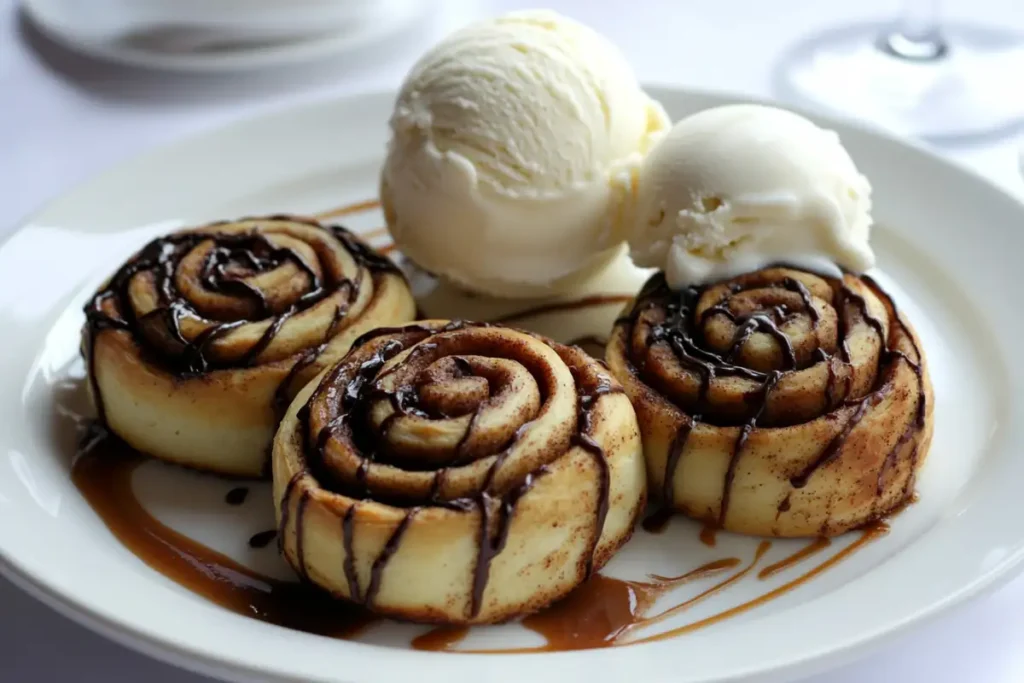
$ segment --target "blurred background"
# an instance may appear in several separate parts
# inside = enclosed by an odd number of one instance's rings
[[[0,225],[7,226],[84,177],[130,155],[194,131],[297,102],[396,86],[420,53],[444,34],[470,20],[537,3],[493,0],[18,0],[0,0],[0,148],[3,152]],[[642,80],[778,97],[801,106],[822,106],[912,135],[941,133],[933,142],[1010,186],[1018,184],[1016,145],[1024,102],[1024,57],[1017,37],[1024,34],[1024,7],[1019,0],[865,0],[854,2],[811,0],[718,0],[711,2],[632,0],[626,3],[548,0],[547,5],[588,23],[620,45]],[[928,18],[933,9],[952,48],[936,60],[926,59],[936,48]],[[899,33],[893,43],[910,58],[887,57],[879,47],[890,27]],[[976,57],[975,43],[993,52]]]
[[[540,3],[479,0],[0,0],[0,238],[42,203],[117,161],[194,132],[301,102],[396,87],[417,57],[440,37],[470,20]],[[714,0],[630,0],[626,2],[548,0],[543,4],[591,25],[621,47],[642,81],[776,98],[798,107],[836,112],[914,138],[966,164],[1024,199],[1019,156],[1024,134],[1024,5],[1021,0]],[[822,683],[918,680],[1002,683],[1024,680],[1024,654],[1014,654],[1024,632],[1024,584],[1018,583],[895,644],[866,661],[816,680]],[[0,579],[0,681],[10,681],[81,681],[200,681],[119,648],[54,615]]]

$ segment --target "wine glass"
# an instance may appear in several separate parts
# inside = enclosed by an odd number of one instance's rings
[[[940,22],[938,0],[904,0],[903,15],[895,22],[851,25],[819,34],[791,49],[780,63],[776,75],[776,86],[784,97],[801,100],[838,113],[867,119],[903,134],[938,140],[975,138],[1008,134],[1024,122],[1024,37],[1002,27]]]

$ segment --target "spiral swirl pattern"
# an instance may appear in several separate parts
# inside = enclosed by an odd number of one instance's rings
[[[415,307],[403,276],[391,262],[368,248],[347,230],[295,217],[273,216],[215,223],[155,239],[124,264],[86,306],[85,351],[89,364],[91,384],[101,419],[137,449],[181,463],[231,474],[256,475],[262,470],[277,418],[300,387],[345,352],[355,337],[373,326],[410,321]]]
[[[649,477],[666,506],[733,531],[762,535],[799,536],[836,534],[885,514],[912,494],[916,469],[924,459],[931,436],[931,389],[920,344],[888,295],[869,277],[833,280],[792,268],[769,268],[705,288],[672,292],[660,273],[648,282],[627,315],[617,322],[607,352],[608,362],[636,407],[644,438]]]
[[[274,477],[282,550],[299,574],[338,595],[384,613],[418,621],[474,623],[501,621],[536,609],[566,594],[606,561],[628,537],[645,501],[645,478],[638,426],[628,399],[604,367],[581,350],[508,328],[473,323],[428,321],[400,328],[375,330],[359,340],[344,360],[301,393],[288,411],[274,442]]]

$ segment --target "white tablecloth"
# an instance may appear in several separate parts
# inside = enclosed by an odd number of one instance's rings
[[[418,53],[442,31],[471,17],[534,3],[449,1],[424,30],[377,54],[303,70],[224,77],[178,76],[125,70],[95,62],[60,49],[34,33],[18,16],[13,0],[0,0],[0,231],[7,231],[40,205],[95,172],[150,147],[260,111],[340,94],[396,86]],[[548,4],[593,25],[621,45],[643,80],[770,95],[773,67],[784,50],[803,35],[841,22],[888,17],[899,3],[880,0],[841,3],[816,0],[759,0],[587,2],[549,0]],[[1023,577],[996,592],[882,646],[864,661],[814,679],[815,683],[849,683],[927,680],[936,683],[1019,683],[1024,677],[1024,581]],[[203,679],[155,662],[113,644],[60,617],[0,579],[0,681],[78,681],[199,683]],[[1024,198],[1024,187],[1017,169],[1017,139],[983,145],[943,149]],[[954,0],[947,3],[947,14],[1024,30],[1024,11],[1019,0]]]

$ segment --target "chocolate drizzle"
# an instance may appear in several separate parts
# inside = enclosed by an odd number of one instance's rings
[[[700,421],[700,416],[696,415],[684,420],[677,430],[668,453],[665,467],[662,496],[664,506],[669,507],[674,503],[675,493],[675,475],[680,459],[693,428]]]
[[[685,411],[667,450],[661,490],[662,505],[666,508],[674,507],[677,473],[694,431],[704,421],[723,427],[736,423],[716,414],[708,404],[709,390],[716,379],[732,376],[760,383],[760,390],[748,397],[747,419],[740,424],[724,478],[718,524],[724,523],[739,460],[747,442],[767,410],[772,392],[788,373],[800,370],[793,343],[779,325],[795,315],[791,307],[775,305],[758,312],[738,314],[727,297],[745,291],[745,284],[731,283],[724,298],[703,304],[702,314],[695,314],[708,288],[691,287],[678,292],[670,290],[662,273],[650,278],[630,313],[615,323],[625,327],[627,349],[633,348],[628,369],[634,376],[644,377],[648,370],[650,348],[660,344],[670,349],[680,365],[695,376],[698,383],[689,416]],[[814,363],[825,363],[827,372],[823,401],[827,412],[839,407],[848,411],[846,423],[811,463],[790,478],[794,489],[805,488],[813,474],[839,457],[849,436],[870,409],[891,393],[895,362],[904,362],[917,376],[918,402],[914,419],[910,421],[879,469],[877,488],[881,492],[897,458],[924,427],[927,410],[922,354],[891,297],[868,276],[861,279],[889,308],[891,325],[899,327],[913,354],[893,347],[893,332],[872,311],[867,299],[845,281],[833,281],[833,305],[837,312],[837,354],[831,354],[823,345],[820,333],[821,316],[809,287],[792,275],[775,282],[752,279],[751,287],[779,287],[798,294],[816,343],[811,356]],[[851,397],[855,375],[848,339],[850,328],[859,319],[876,333],[880,346],[877,387],[861,395]],[[758,331],[769,335],[782,353],[782,365],[773,371],[751,369],[738,364],[745,343]],[[705,324],[720,315],[736,325],[731,343],[717,351],[702,346]],[[662,511],[645,520],[645,528],[655,530],[664,525],[666,514]],[[836,362],[846,365],[845,386],[840,385]],[[648,312],[646,332],[635,331],[637,324]]]
[[[413,507],[407,511],[401,521],[392,533],[381,552],[376,558],[371,568],[371,574],[369,586],[363,600],[365,605],[372,606],[380,587],[383,572],[388,563],[397,551],[402,538],[413,519],[420,509],[419,507]]]
[[[302,352],[285,377],[278,385],[275,391],[273,400],[276,414],[282,415],[287,407],[291,389],[296,377],[309,367],[314,364],[326,349],[331,339],[335,336],[348,308],[348,303],[336,307],[334,315],[321,344]]]
[[[649,533],[659,534],[665,531],[672,517],[673,513],[672,508],[662,505],[644,519],[641,525],[643,529]]]
[[[781,377],[781,372],[774,371],[768,375],[762,387],[758,407],[755,413],[741,428],[736,440],[733,445],[731,456],[727,468],[723,487],[721,508],[719,512],[718,523],[724,525],[728,510],[736,468],[745,445],[751,433],[755,428],[759,419],[767,406],[769,395]]]
[[[726,357],[726,361],[733,362],[741,351],[743,346],[755,332],[766,332],[776,340],[783,352],[787,368],[792,369],[796,368],[796,359],[794,349],[787,335],[781,330],[773,319],[765,315],[750,315],[743,323],[737,331],[737,335],[733,342],[732,347]]]
[[[811,320],[812,330],[816,331],[820,319],[820,315],[816,308],[814,307],[812,297],[806,285],[794,278],[784,278],[782,285],[788,290],[798,292],[805,310]]]
[[[482,607],[483,596],[487,583],[491,561],[504,549],[516,505],[520,498],[533,487],[537,478],[547,472],[546,465],[528,475],[520,486],[514,489],[501,500],[499,508],[500,514],[495,535],[491,535],[490,509],[493,495],[490,491],[496,475],[510,450],[511,444],[494,461],[485,480],[484,489],[478,497],[476,505],[481,515],[478,556],[474,573],[470,612],[471,617],[476,616]],[[573,442],[591,454],[600,471],[594,539],[585,562],[585,576],[590,577],[593,573],[595,558],[609,508],[610,473],[605,452],[592,435],[592,410],[600,396],[621,392],[621,388],[614,386],[606,379],[602,379],[590,394],[581,393],[578,398],[577,432],[573,438]],[[517,430],[512,443],[517,442],[530,423],[526,423]]]
[[[247,487],[236,487],[228,491],[228,492],[225,496],[225,501],[228,505],[239,506],[243,504],[248,496],[249,490]]]
[[[591,454],[600,472],[594,539],[591,551],[586,562],[585,575],[589,578],[593,572],[595,558],[609,508],[610,488],[610,469],[604,450],[591,434],[593,427],[592,421],[593,417],[592,410],[599,396],[622,392],[621,387],[613,386],[608,380],[602,380],[590,394],[579,394],[578,403],[577,431],[573,439],[576,444]]]
[[[345,554],[343,566],[349,591],[349,598],[354,602],[359,603],[363,602],[355,566],[354,541],[354,517],[357,511],[358,503],[352,503],[346,511],[343,517],[342,524],[343,549]]]
[[[265,352],[291,317],[342,291],[342,299],[321,345],[300,354],[274,399],[281,410],[294,376],[313,363],[339,329],[345,313],[358,296],[364,273],[400,273],[395,264],[366,246],[344,227],[326,227],[313,220],[276,214],[262,219],[243,218],[238,222],[255,221],[299,223],[329,232],[345,248],[360,269],[356,278],[323,281],[299,251],[274,244],[268,235],[257,230],[241,233],[224,233],[216,230],[227,222],[212,223],[201,231],[187,231],[156,238],[125,262],[84,307],[86,317],[83,350],[99,419],[105,421],[105,410],[98,386],[92,352],[97,335],[106,330],[126,331],[147,356],[164,370],[179,377],[191,377],[219,369],[250,366]],[[208,319],[179,292],[175,279],[182,261],[197,248],[210,241],[213,245],[204,257],[197,280],[208,292],[236,297],[252,303],[251,316],[233,320]],[[265,292],[239,275],[265,273],[289,263],[295,266],[307,281],[306,291],[283,310],[276,310]],[[235,361],[220,361],[209,354],[214,343],[237,329],[272,314],[266,328],[254,344]],[[154,278],[160,305],[138,318],[129,291],[135,278],[149,273]],[[171,345],[154,345],[140,327],[158,322],[166,329]],[[190,341],[184,335],[181,324],[185,316],[207,327]]]
[[[473,437],[475,426],[481,411],[479,406],[471,415],[469,422],[463,435],[456,446],[454,450],[451,466],[457,466],[463,464],[466,459],[464,454],[466,450],[467,443],[469,443]]]
[[[903,352],[886,348],[886,355],[891,358],[898,357],[909,365],[915,374],[917,379],[919,399],[915,419],[918,430],[924,427],[927,413],[927,396],[924,384],[924,376],[922,363],[923,357],[915,338],[910,332],[890,294],[880,287],[876,281],[866,274],[863,279],[881,296],[897,322],[903,330],[912,348],[917,360],[910,359]]]
[[[896,361],[904,361],[916,375],[918,394],[915,416],[885,458],[879,472],[876,487],[878,496],[884,489],[885,477],[899,453],[906,445],[925,425],[927,402],[921,359],[922,355],[912,334],[904,322],[891,296],[869,276],[863,276],[863,280],[884,300],[894,320],[902,329],[904,338],[909,341],[918,360],[914,361],[901,351],[891,347],[890,339],[886,336],[884,325],[868,309],[866,299],[843,285],[843,300],[851,301],[856,305],[862,318],[877,333],[882,345],[880,360],[882,364],[891,364]],[[856,409],[840,432],[807,468],[790,480],[795,489],[804,487],[813,473],[833,461],[841,451],[849,435],[870,408],[875,406],[891,392],[893,386],[887,383],[877,390],[854,402]],[[913,478],[913,473],[916,466],[916,443],[908,480],[908,484]],[[912,492],[906,490],[904,498]]]
[[[825,409],[830,411],[835,402],[835,368],[833,364],[833,357],[819,347],[814,352],[814,358],[815,362],[825,363],[827,370],[827,378],[824,393]]]
[[[862,318],[876,333],[886,353],[888,352],[888,342],[883,323],[868,310],[868,305],[866,299],[852,290],[845,283],[842,287],[844,299],[853,303],[858,309]]]
[[[479,494],[444,500],[441,495],[448,469],[464,464],[480,407],[475,408],[449,463],[436,470],[425,501],[398,500],[387,494],[382,501],[406,509],[402,519],[373,564],[366,592],[361,592],[355,564],[354,538],[361,499],[381,497],[370,484],[369,470],[378,458],[389,458],[381,442],[394,417],[409,414],[430,418],[431,413],[418,406],[419,393],[412,384],[384,389],[381,380],[399,369],[397,365],[385,370],[388,360],[409,349],[402,362],[409,363],[438,346],[428,337],[489,325],[456,321],[440,326],[417,324],[372,331],[355,342],[355,351],[372,342],[377,345],[353,365],[339,364],[313,391],[308,402],[296,413],[304,443],[305,465],[319,484],[355,499],[342,515],[343,568],[351,601],[370,606],[381,587],[389,562],[400,550],[403,537],[423,503],[479,517],[478,545],[467,616],[474,619],[483,607],[492,562],[506,546],[519,502],[549,470],[545,464],[524,476],[522,482],[502,492],[495,489],[501,469],[514,448],[533,423],[530,419],[519,426],[488,467]],[[623,391],[605,372],[585,376],[569,365],[577,386],[577,431],[570,441],[590,454],[599,471],[593,541],[585,562],[585,574],[591,576],[610,503],[610,474],[606,454],[595,435],[594,411],[600,397]],[[355,439],[352,443],[358,462],[354,475],[356,486],[347,485],[324,468],[326,447],[344,432],[344,439]],[[387,400],[394,411],[378,426],[376,438],[355,425],[364,425],[370,401]],[[310,423],[312,405],[325,405],[336,412],[314,433]],[[456,379],[474,376],[473,364],[459,354],[451,354]],[[289,520],[282,507],[282,529]],[[296,558],[298,566],[303,566],[303,559]]]
[[[494,558],[504,550],[517,504],[522,497],[534,486],[537,478],[547,472],[547,468],[542,466],[536,472],[528,474],[522,484],[501,498],[498,508],[499,512],[496,531],[492,536],[490,519],[493,497],[486,489],[477,497],[477,506],[480,512],[480,531],[478,537],[478,546],[477,561],[474,569],[470,607],[470,617],[476,617],[482,608],[484,595],[488,582],[491,564]]]
[[[813,473],[832,462],[840,453],[850,434],[871,408],[878,404],[891,390],[891,385],[884,385],[881,389],[873,393],[864,399],[856,401],[854,410],[840,431],[829,443],[816,459],[809,464],[803,471],[791,478],[791,485],[797,489],[805,487]]]
[[[296,504],[295,521],[296,534],[295,547],[295,551],[297,562],[296,570],[300,578],[307,581],[309,580],[305,557],[305,527],[304,523],[307,507],[309,503],[310,495],[308,489],[303,489]]]
[[[272,529],[260,532],[259,532],[250,537],[248,544],[250,548],[259,549],[266,547],[276,538],[278,533],[276,529]]]
[[[662,274],[657,274],[653,279],[660,280],[662,286],[654,288],[650,296],[658,295],[667,296],[667,300],[664,305],[666,317],[664,322],[653,326],[646,341],[647,347],[662,342],[667,342],[682,363],[700,374],[702,382],[699,395],[705,397],[711,380],[718,376],[737,376],[762,382],[766,377],[765,373],[734,364],[719,354],[702,348],[695,340],[695,331],[691,323],[692,314],[702,290],[692,287],[678,293],[670,292]],[[644,309],[638,303],[633,312],[638,314]],[[735,318],[739,322],[746,322],[739,318]]]
[[[290,506],[290,502],[291,494],[300,478],[306,476],[306,472],[300,470],[293,475],[286,485],[283,493],[282,498],[278,528],[278,541],[279,549],[283,554],[286,541],[286,530],[291,513]]]

